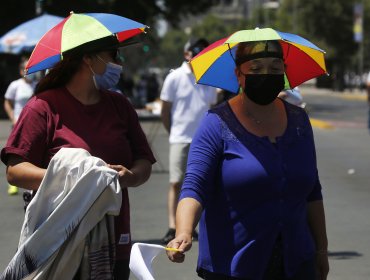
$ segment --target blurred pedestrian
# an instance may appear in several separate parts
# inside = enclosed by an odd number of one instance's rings
[[[158,98],[159,90],[159,84],[157,80],[157,77],[155,73],[152,73],[148,75],[147,82],[147,103],[153,102],[154,101]]]
[[[328,245],[320,181],[318,175],[312,129],[307,115],[303,109],[288,103],[277,97],[284,87],[284,64],[282,46],[276,41],[239,42],[235,56],[236,67],[235,74],[241,89],[239,95],[209,111],[203,119],[191,144],[185,179],[183,184],[176,216],[176,238],[168,243],[168,247],[178,248],[180,252],[166,252],[172,262],[183,262],[185,257],[184,253],[192,247],[192,232],[199,220],[199,253],[197,271],[200,278],[221,280],[238,279],[273,280],[279,279],[302,280],[326,279],[329,270],[327,250]],[[320,279],[315,275],[320,272]]]
[[[367,98],[368,106],[368,129],[370,133],[370,70],[367,76],[366,83]]]
[[[78,47],[67,53],[63,54],[63,59],[55,65],[45,77],[41,80],[36,89],[35,95],[27,104],[20,115],[5,147],[1,152],[1,159],[7,166],[7,177],[10,183],[23,188],[36,191],[44,177],[49,163],[56,153],[63,147],[84,149],[93,156],[102,159],[111,168],[118,171],[119,181],[122,188],[122,205],[119,215],[114,218],[115,240],[111,240],[113,247],[94,242],[93,246],[98,247],[105,252],[109,250],[109,258],[104,260],[104,264],[113,264],[114,270],[111,275],[104,275],[109,279],[129,279],[129,259],[131,246],[130,215],[128,192],[127,187],[136,187],[142,184],[150,177],[151,167],[155,160],[144,133],[139,123],[137,114],[128,100],[121,94],[107,90],[117,85],[122,68],[118,55],[118,43],[109,44],[103,38],[99,47],[96,42]],[[84,259],[92,262],[91,256],[86,251],[82,254]],[[88,236],[86,240],[86,246],[93,242]],[[84,36],[83,29],[78,31],[80,36]],[[102,260],[93,256],[96,262]],[[87,273],[81,270],[76,273]],[[63,278],[61,274],[56,276]],[[75,277],[80,279],[79,274]]]
[[[201,119],[204,114],[212,105],[216,104],[217,100],[216,90],[212,87],[196,84],[190,67],[187,62],[208,46],[208,42],[202,38],[192,38],[184,45],[184,56],[185,60],[180,67],[169,73],[164,82],[160,97],[162,104],[161,117],[165,128],[169,133],[169,142],[170,146],[169,159],[169,180],[170,184],[168,194],[168,221],[169,229],[161,241],[164,245],[175,237],[175,216],[179,193],[185,172],[188,152],[190,144]],[[194,231],[195,239],[198,234]]]
[[[135,98],[136,100],[135,105],[136,103],[139,108],[145,108],[145,104],[147,103],[147,75],[146,73],[142,73],[139,78],[138,83],[137,81],[135,91],[136,95]]]
[[[132,101],[133,97],[134,88],[135,86],[134,81],[130,73],[123,72],[121,76],[120,82],[120,86],[119,87],[122,91],[122,92],[128,99]]]
[[[370,70],[367,76],[366,83],[367,98],[367,101],[370,107]]]
[[[10,83],[8,87],[4,96],[4,109],[8,117],[11,122],[13,128],[16,123],[22,110],[30,98],[33,94],[35,86],[38,81],[36,74],[31,74],[24,77],[24,69],[29,59],[23,58],[19,66],[19,70],[20,78]],[[14,195],[18,193],[18,187],[8,184],[8,195]]]
[[[235,97],[235,93],[229,91],[224,89],[219,89],[218,92],[218,99],[217,104],[219,104],[232,98],[233,97]]]
[[[289,103],[303,108],[305,107],[305,103],[303,102],[303,98],[300,92],[299,87],[296,87],[292,89],[286,89],[279,93],[278,97],[282,99],[283,99]]]

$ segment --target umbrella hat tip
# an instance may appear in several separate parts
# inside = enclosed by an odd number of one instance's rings
[[[74,14],[74,11],[70,11],[70,15]]]

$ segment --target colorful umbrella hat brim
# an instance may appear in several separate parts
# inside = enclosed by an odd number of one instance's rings
[[[299,85],[306,81],[327,73],[324,58],[324,51],[319,48],[307,40],[297,35],[276,31],[270,28],[265,29],[249,30],[239,31],[226,38],[220,40],[210,45],[190,61],[197,83],[221,88],[231,92],[238,93],[239,87],[235,74],[235,54],[237,46],[242,42],[276,40],[281,44],[283,51],[283,57],[285,65],[285,88],[288,89]]]
[[[109,42],[110,47],[112,43],[117,44],[144,32],[147,26],[137,22],[117,15],[101,13],[79,14],[71,13],[71,15],[65,19],[45,34],[38,43],[35,48],[26,67],[29,73],[50,68],[64,57],[62,55],[78,48],[86,50],[90,47],[93,49],[95,43],[99,45]]]

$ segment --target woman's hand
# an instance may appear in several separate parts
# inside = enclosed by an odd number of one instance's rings
[[[145,159],[139,159],[134,161],[132,167],[129,169],[122,165],[117,165],[107,164],[108,167],[113,169],[117,171],[119,176],[119,180],[121,188],[136,187],[142,184],[147,181],[151,173],[152,168],[152,164],[149,160]]]
[[[131,185],[133,180],[134,180],[134,175],[132,171],[121,165],[114,165],[108,164],[107,166],[112,169],[118,172],[120,185],[121,185],[121,188],[126,188]]]
[[[168,249],[169,248],[173,248],[181,250],[179,251],[166,251],[168,257],[172,262],[181,263],[184,261],[185,257],[185,252],[191,249],[192,245],[192,235],[190,234],[179,234],[171,241],[167,244]]]
[[[319,277],[316,279],[322,280],[326,280],[329,272],[329,264],[328,257],[327,253],[318,253],[316,256],[317,270],[318,268]]]

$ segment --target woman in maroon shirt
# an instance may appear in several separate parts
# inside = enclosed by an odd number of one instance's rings
[[[35,96],[28,102],[10,136],[6,145],[1,152],[1,159],[7,166],[7,178],[9,183],[30,190],[37,190],[44,176],[48,165],[51,159],[62,147],[81,148],[86,150],[93,156],[101,158],[112,168],[119,172],[119,179],[122,190],[122,201],[121,214],[115,219],[116,242],[116,262],[114,274],[116,279],[128,279],[129,275],[128,265],[131,246],[128,187],[136,187],[148,180],[151,172],[151,167],[155,160],[138,120],[137,114],[129,102],[123,95],[109,91],[118,81],[122,68],[117,58],[117,46],[112,46],[95,50],[86,50],[67,55],[52,69],[38,85]]]

